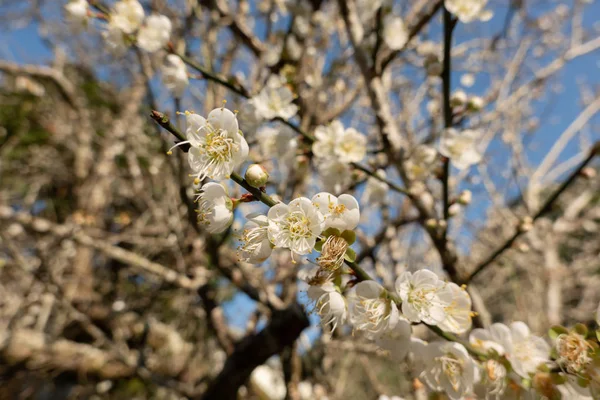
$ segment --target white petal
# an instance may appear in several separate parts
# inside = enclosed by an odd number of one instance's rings
[[[236,115],[231,111],[226,108],[222,107],[212,110],[208,115],[208,121],[214,128],[219,129],[225,130],[229,133],[230,137],[238,133],[239,127]]]

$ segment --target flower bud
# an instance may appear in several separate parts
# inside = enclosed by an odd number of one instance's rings
[[[474,111],[475,112],[479,111],[483,108],[484,104],[484,100],[481,97],[477,96],[473,96],[469,98],[467,107],[470,111]]]
[[[458,203],[462,205],[468,205],[471,203],[472,199],[472,192],[469,190],[464,190],[459,196],[457,200]]]
[[[261,165],[257,164],[251,164],[247,169],[245,174],[245,178],[249,185],[253,187],[258,188],[265,186],[268,180],[269,175],[265,168]]]
[[[530,231],[533,227],[533,219],[529,216],[525,216],[527,217],[524,217],[519,226],[519,230],[524,233]]]
[[[450,100],[450,104],[452,107],[456,107],[461,106],[467,103],[467,96],[465,92],[461,90],[455,91],[457,92],[452,93]]]
[[[590,167],[586,167],[582,169],[580,173],[584,178],[589,179],[593,179],[597,174],[596,170]]]
[[[461,210],[461,205],[457,203],[453,203],[448,209],[448,213],[450,217],[455,216],[459,214]]]

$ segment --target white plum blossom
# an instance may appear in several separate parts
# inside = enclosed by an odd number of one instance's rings
[[[360,218],[359,204],[353,196],[347,194],[343,194],[338,197],[326,192],[321,192],[312,197],[312,202],[323,215],[325,220],[325,228],[335,228],[341,231],[354,229],[358,225]]]
[[[89,9],[89,5],[87,0],[72,0],[64,6],[65,11],[65,15],[67,22],[77,29],[81,29],[87,25],[89,17],[88,13]]]
[[[130,34],[136,31],[141,25],[144,19],[145,14],[142,6],[138,0],[119,0],[114,6],[114,8],[110,15],[109,24],[120,30],[123,34]]]
[[[271,76],[262,90],[255,96],[249,100],[255,108],[258,115],[264,119],[271,120],[278,117],[286,120],[295,116],[298,109],[297,105],[293,104],[294,94],[281,78],[277,76]]]
[[[316,157],[321,158],[335,158],[339,161],[345,163],[358,162],[365,158],[367,138],[352,128],[345,129],[342,123],[337,120],[333,120],[328,126],[318,126],[315,131],[315,136],[316,140],[312,146],[312,150]]]
[[[206,229],[210,234],[217,234],[223,232],[230,226],[233,221],[233,203],[224,186],[218,183],[210,182],[203,186],[197,200],[199,204],[198,211],[198,220]]]
[[[385,201],[389,189],[389,185],[385,182],[371,175],[367,180],[366,186],[362,198],[362,202],[370,205],[374,205],[381,204]],[[374,173],[379,177],[384,179],[386,178],[386,174],[385,170],[379,169]]]
[[[248,144],[239,131],[237,119],[234,113],[222,106],[211,111],[206,119],[196,114],[186,112],[187,119],[186,140],[175,145],[189,144],[191,147],[188,153],[188,161],[198,181],[202,180],[207,177],[216,180],[228,179],[235,168],[244,162],[248,155]]]
[[[408,32],[402,18],[394,16],[390,14],[384,20],[383,38],[388,47],[393,50],[399,50],[403,48],[409,40]]]
[[[469,341],[472,346],[485,352],[492,350],[496,352],[499,355],[505,355],[505,347],[501,344],[508,340],[511,334],[509,328],[505,325],[500,323],[496,323],[491,325],[488,329],[477,328],[472,331],[469,336]]]
[[[479,378],[474,387],[474,394],[483,399],[496,399],[503,394],[507,386],[507,370],[500,362],[491,359],[484,362],[479,368]]]
[[[473,314],[471,309],[472,305],[471,299],[466,290],[454,283],[450,282],[447,284],[447,288],[452,292],[452,301],[444,309],[446,317],[438,326],[443,330],[458,334],[464,333],[470,329],[472,325],[472,316]]]
[[[355,287],[354,292],[349,296],[350,308],[350,317],[355,329],[364,332],[367,337],[376,338],[388,330],[395,328],[400,318],[400,314],[394,302],[387,295],[386,291],[381,285],[374,281],[369,280],[358,283]]]
[[[514,371],[520,376],[524,378],[529,378],[529,374],[534,373],[540,365],[549,361],[550,350],[550,346],[540,337],[532,335],[527,325],[522,322],[519,321],[511,323],[510,327],[503,324],[497,323],[492,325],[489,330],[479,329],[475,329],[471,332],[469,340],[473,346],[485,350],[494,349],[499,355],[504,355],[511,364]]]
[[[438,277],[434,272],[427,270],[420,270],[414,273],[406,271],[401,274],[396,281],[395,286],[396,290],[402,301],[402,313],[412,322],[424,322],[431,325],[437,325],[444,321],[447,315],[445,309],[451,305],[453,298],[453,293],[449,286]]]
[[[182,97],[183,93],[189,84],[187,69],[183,60],[178,55],[170,54],[165,57],[165,60],[162,66],[162,80],[164,84],[173,94],[177,98]]]
[[[243,261],[254,264],[259,264],[265,261],[272,254],[272,246],[268,236],[268,225],[269,225],[267,216],[256,213],[253,213],[246,216],[247,220],[248,220],[244,226],[241,240],[242,244],[240,247],[240,259]]]
[[[510,361],[514,371],[522,377],[527,378],[530,373],[534,373],[539,365],[549,361],[550,347],[543,338],[531,334],[527,325],[523,322],[517,321],[510,324],[511,337],[503,345],[506,351],[506,358]]]
[[[341,325],[347,320],[348,314],[348,307],[346,299],[342,294],[338,292],[335,286],[332,282],[327,282],[315,290],[313,286],[309,290],[309,297],[315,298],[315,311],[320,315],[322,325],[331,325],[332,332],[335,331],[336,327]]]
[[[144,25],[139,30],[137,38],[137,45],[144,50],[150,53],[155,52],[164,47],[169,42],[172,28],[171,22],[169,18],[163,15],[152,15],[146,18]]]
[[[450,399],[455,400],[464,399],[467,394],[471,393],[477,377],[477,368],[475,363],[462,344],[454,342],[435,342],[424,347],[424,351],[422,355],[424,357],[425,369],[421,375],[427,384],[434,390],[445,393]]]
[[[277,247],[290,249],[293,255],[302,255],[309,254],[315,246],[316,240],[324,229],[324,217],[313,204],[310,199],[303,197],[292,200],[288,205],[281,203],[275,205],[269,210],[268,215],[269,224],[268,231],[268,235],[271,242]]]
[[[125,40],[124,34],[120,28],[110,22],[107,26],[107,30],[103,31],[102,35],[106,45],[111,54],[112,54],[116,57],[122,56],[126,52],[128,48],[128,44]]]
[[[404,317],[399,317],[398,322],[394,328],[386,330],[375,338],[375,343],[381,348],[388,351],[391,357],[395,361],[400,362],[404,360],[411,346],[411,334],[412,332],[411,325]]]
[[[352,169],[350,164],[341,161],[336,158],[327,158],[329,159],[320,160],[317,164],[317,170],[324,188],[329,191],[336,193],[338,193],[342,191],[352,183]]]
[[[268,126],[264,126],[259,129],[257,133],[257,137],[259,144],[262,157],[270,159],[274,157],[282,164],[286,166],[291,163],[296,154],[298,146],[297,134],[293,132],[290,128],[286,126],[279,128]]]
[[[445,0],[445,6],[448,11],[458,17],[461,22],[468,23],[478,19],[484,21],[491,19],[492,15],[490,11],[483,10],[489,0]]]
[[[435,148],[427,145],[418,145],[413,151],[406,163],[406,172],[409,178],[415,180],[424,180],[429,177],[435,165],[437,158],[437,152]]]
[[[461,170],[479,162],[482,158],[482,154],[477,149],[477,143],[481,136],[479,131],[467,129],[460,132],[453,128],[447,128],[444,132],[440,145],[440,153],[452,161],[452,165]]]

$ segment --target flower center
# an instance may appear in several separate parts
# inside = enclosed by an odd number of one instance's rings
[[[345,212],[347,208],[346,207],[346,206],[342,204],[338,204],[336,205],[333,203],[329,203],[328,207],[331,214],[334,214],[338,216]]]
[[[287,226],[287,230],[292,240],[303,238],[309,238],[312,236],[312,232],[310,228],[310,221],[303,213],[297,212],[292,212],[286,217],[285,221]]]
[[[380,298],[369,298],[359,297],[359,300],[356,307],[357,307],[358,315],[362,316],[363,321],[356,326],[362,330],[377,331],[382,322],[389,317],[389,304],[384,300]]]
[[[458,359],[455,355],[450,353],[446,353],[445,355],[436,358],[437,361],[441,363],[441,368],[443,373],[447,377],[451,384],[454,390],[458,390],[460,387],[460,377],[462,376],[464,367],[462,361]]]
[[[331,235],[327,239],[322,249],[321,256],[317,258],[319,265],[326,270],[333,271],[337,270],[343,263],[345,254],[349,244],[342,238],[337,236]]]
[[[263,241],[267,238],[268,234],[267,226],[260,226],[250,229],[244,230],[242,237],[242,243],[243,241],[242,249],[246,251],[251,253],[258,249]]]
[[[220,163],[229,161],[232,157],[234,150],[236,150],[237,146],[233,139],[228,137],[227,131],[221,130],[212,130],[207,135],[205,144],[202,146],[208,158],[216,162]]]
[[[571,333],[569,334],[562,334],[557,339],[557,348],[559,355],[559,361],[566,364],[568,370],[572,372],[576,372],[580,370],[592,360],[588,355],[588,351],[591,347],[582,336],[575,333]]]

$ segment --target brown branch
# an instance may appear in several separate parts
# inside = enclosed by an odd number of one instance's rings
[[[584,168],[600,153],[600,141],[595,143],[587,158],[583,161],[560,186],[546,201],[539,211],[531,217],[533,222],[551,210],[554,203],[567,188],[576,181],[576,179]],[[461,280],[461,283],[468,283],[490,265],[501,255],[512,246],[515,241],[524,233],[524,230],[517,228],[513,234],[504,244],[499,247],[489,256],[475,267],[473,271],[468,276]]]

